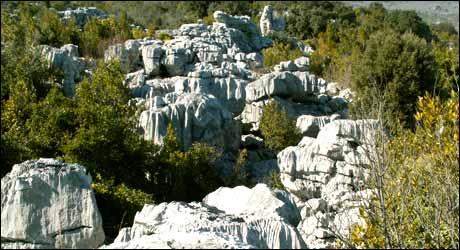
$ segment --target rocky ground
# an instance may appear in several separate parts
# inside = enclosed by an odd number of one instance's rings
[[[119,59],[126,74],[125,83],[135,95],[133,101],[140,107],[139,126],[143,138],[161,144],[168,124],[172,124],[181,143],[186,149],[194,142],[203,142],[218,147],[232,158],[240,148],[248,148],[251,175],[258,184],[252,189],[242,186],[231,188],[222,187],[209,194],[200,202],[175,202],[145,205],[136,215],[132,227],[122,229],[113,243],[102,248],[323,248],[332,247],[338,235],[346,235],[353,223],[364,223],[359,214],[359,207],[365,205],[373,191],[361,188],[369,173],[368,157],[373,151],[373,133],[380,130],[378,122],[374,120],[348,121],[347,103],[353,100],[353,93],[348,89],[341,89],[338,83],[329,83],[309,72],[308,46],[299,45],[306,55],[293,61],[282,62],[265,75],[256,72],[264,65],[261,50],[273,42],[266,36],[273,29],[283,29],[283,20],[274,20],[267,6],[260,22],[260,29],[248,17],[232,16],[220,11],[214,13],[215,22],[211,25],[199,23],[185,24],[173,32],[174,38],[167,41],[148,39],[132,40],[110,46],[105,53],[105,60]],[[1,212],[2,219],[1,240],[2,248],[98,248],[104,241],[101,219],[91,186],[91,177],[81,165],[64,163],[53,159],[40,159],[15,165],[12,171],[2,179]],[[267,151],[260,136],[259,125],[263,106],[273,101],[287,111],[289,116],[295,119],[304,136],[297,146],[288,147],[276,155]],[[42,52],[52,65],[63,70],[65,77],[63,87],[67,95],[73,95],[77,83],[85,74],[90,75],[95,65],[93,60],[78,57],[75,45],[66,45],[61,48],[42,46]],[[272,171],[279,172],[286,191],[272,189],[264,183]],[[222,163],[223,173],[231,164]]]

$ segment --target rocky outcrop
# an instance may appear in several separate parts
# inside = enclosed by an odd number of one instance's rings
[[[219,246],[225,240],[231,244],[247,248],[305,248],[304,243],[295,227],[299,220],[299,212],[292,198],[287,192],[269,189],[266,185],[261,184],[251,189],[241,186],[232,189],[226,188],[221,188],[210,194],[199,203],[195,202],[188,203],[180,202],[163,203],[156,205],[145,205],[141,212],[137,213],[132,227],[123,229],[113,244],[106,246],[111,249],[120,246],[136,246],[136,244],[145,244],[139,239],[144,239],[146,245],[150,240],[161,246],[167,245],[169,241],[163,240],[174,235],[184,236],[184,239],[177,237],[170,244],[181,246],[187,244],[192,248],[203,248],[210,244]],[[190,240],[192,236],[205,241]],[[229,203],[229,198],[235,202]]]
[[[319,132],[316,138],[304,137],[298,145],[286,148],[277,155],[281,173],[281,180],[286,189],[300,199],[298,203],[302,210],[302,221],[299,228],[308,246],[313,248],[324,247],[330,247],[335,240],[335,234],[347,235],[349,227],[355,223],[364,223],[359,214],[359,207],[365,206],[372,194],[371,190],[364,189],[364,184],[369,175],[370,158],[374,149],[374,138],[381,128],[377,120],[334,120],[324,126]]]
[[[118,44],[112,45],[108,47],[104,54],[104,58],[105,62],[115,59],[119,60],[121,64],[121,68],[123,72],[130,72],[137,69],[142,67],[142,63],[139,58],[140,52],[141,43],[137,40],[128,40],[123,44]]]
[[[285,27],[285,22],[283,17],[275,17],[275,15],[272,6],[268,5],[264,7],[259,23],[260,29],[262,36],[267,36],[274,32],[275,31],[283,31]]]
[[[333,121],[340,118],[340,115],[335,114],[337,115],[327,116],[321,116],[303,115],[298,117],[296,123],[296,127],[300,129],[301,133],[305,136],[314,137],[316,137],[318,133],[324,126],[332,121]]]
[[[341,118],[347,118],[348,114],[347,104],[352,94],[338,89],[338,85],[333,86],[338,90],[332,93],[339,95],[334,96],[329,94],[328,89],[328,83],[323,79],[316,76],[308,72],[309,66],[309,61],[308,57],[301,57],[293,61],[282,62],[275,66],[275,71],[261,76],[256,80],[247,84],[245,89],[246,101],[245,107],[239,117],[244,124],[250,124],[252,127],[251,131],[257,131],[263,108],[267,103],[274,102],[292,118],[295,119],[302,115],[321,116],[330,116],[334,114]],[[308,132],[312,137],[314,132]]]
[[[96,65],[94,60],[90,59],[86,60],[86,59],[82,57],[78,57],[78,46],[70,44],[66,44],[60,48],[56,48],[46,45],[40,45],[40,50],[44,58],[49,62],[49,66],[62,71],[64,75],[64,78],[62,83],[64,92],[67,96],[73,96],[75,92],[75,86],[76,82],[80,81],[88,70],[94,69]]]
[[[100,249],[194,249],[198,248],[205,249],[258,249],[255,246],[245,243],[236,237],[230,235],[217,232],[175,232],[171,233],[166,233],[146,235],[129,240],[124,239],[116,241],[109,245],[101,247]],[[124,228],[120,233],[120,237],[125,236],[129,237],[130,228]]]
[[[57,160],[42,158],[38,160],[30,160],[13,166],[13,170],[1,179],[1,248],[94,248],[100,246],[103,242],[105,237],[102,227],[102,219],[97,207],[94,193],[91,188],[91,176],[87,173],[85,168],[77,164],[67,164]]]
[[[326,84],[325,80],[319,78],[314,75],[307,72],[297,72],[293,73],[289,72],[274,72],[264,75],[259,79],[251,83],[246,86],[246,101],[251,102],[257,101],[275,96],[284,97],[289,97],[296,101],[308,101],[312,99],[312,95],[316,95],[321,93],[325,93]]]
[[[62,21],[67,22],[74,18],[76,22],[79,27],[83,28],[87,21],[88,21],[92,18],[103,19],[109,17],[106,13],[101,10],[100,10],[95,7],[79,7],[79,8],[72,10],[59,11],[57,12],[59,16],[60,16]]]
[[[181,144],[185,148],[191,147],[192,142],[202,142],[232,151],[239,147],[240,129],[239,125],[232,118],[232,114],[222,106],[218,100],[212,95],[205,95],[197,93],[188,93],[180,94],[170,93],[163,98],[156,96],[148,99],[147,104],[148,110],[141,113],[139,125],[146,140],[153,140],[154,143],[161,144],[166,133],[167,124],[171,123]]]

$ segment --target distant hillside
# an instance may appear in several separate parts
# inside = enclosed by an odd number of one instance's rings
[[[455,27],[458,32],[459,28],[459,1],[338,1],[350,4],[355,7],[362,6],[369,6],[372,2],[376,2],[380,3],[387,9],[415,10],[423,19],[429,23],[433,23],[446,22],[452,23]]]

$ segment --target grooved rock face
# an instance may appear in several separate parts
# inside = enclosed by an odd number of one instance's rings
[[[151,105],[148,110],[142,112],[139,124],[143,132],[144,139],[153,141],[161,145],[166,134],[167,125],[171,122],[175,130],[177,137],[185,148],[190,147],[193,142],[202,142],[231,150],[236,150],[239,146],[240,131],[237,122],[233,120],[230,112],[224,108],[214,96],[197,93],[188,93],[177,95],[173,94],[165,97],[164,104],[160,105]],[[164,99],[159,97],[155,99]]]
[[[59,160],[42,158],[38,160],[30,160],[13,166],[13,170],[1,179],[1,248],[94,248],[100,246],[103,242],[105,237],[102,227],[102,219],[96,204],[96,200],[91,185],[91,176],[87,174],[85,168],[77,164],[66,164]]]
[[[221,188],[210,194],[201,203],[193,202],[189,203],[179,202],[162,203],[157,205],[145,205],[142,210],[136,214],[132,228],[123,228],[114,243],[104,247],[113,248],[128,246],[136,246],[143,247],[150,241],[157,245],[175,244],[181,246],[186,244],[190,248],[208,248],[210,242],[214,245],[220,246],[220,242],[231,243],[230,247],[257,248],[304,248],[305,245],[294,225],[289,223],[299,221],[299,216],[293,222],[291,216],[300,213],[288,193],[281,191],[272,190],[262,184],[251,189],[241,186],[232,189],[226,188]],[[188,244],[191,236],[204,240],[196,241],[192,244]],[[166,241],[169,235],[177,235],[174,240]],[[228,201],[239,203],[234,206],[229,206]]]
[[[347,236],[351,225],[357,223],[363,226],[364,222],[359,213],[359,207],[366,207],[373,191],[369,189],[364,189],[364,184],[370,173],[370,160],[375,158],[375,137],[381,129],[378,120],[334,120],[322,127],[316,138],[305,136],[297,146],[288,147],[278,154],[278,162],[281,174],[281,180],[286,189],[299,198],[298,206],[301,210],[302,222],[297,226],[309,248],[332,248],[336,234]]]
[[[68,96],[74,95],[75,91],[75,83],[82,79],[86,69],[90,69],[95,67],[94,60],[87,60],[82,57],[77,57],[78,46],[70,44],[66,44],[60,48],[56,48],[46,45],[40,45],[40,51],[42,55],[48,62],[50,67],[62,70],[64,76],[63,83],[63,87],[64,93]]]

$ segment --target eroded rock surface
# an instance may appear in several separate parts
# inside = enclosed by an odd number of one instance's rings
[[[144,239],[146,244],[152,241],[161,246],[169,244],[165,240],[172,234],[185,237],[176,237],[171,243],[182,246],[187,244],[192,248],[202,248],[211,245],[220,246],[221,242],[230,242],[231,246],[240,246],[244,248],[304,248],[305,245],[294,224],[299,222],[298,210],[289,194],[283,191],[272,190],[262,184],[250,189],[242,186],[231,189],[221,188],[210,194],[201,203],[193,202],[189,203],[179,202],[162,203],[157,205],[145,205],[141,212],[137,213],[132,227],[123,229],[113,244],[106,246],[111,249],[120,246],[138,246],[144,243],[139,239]],[[202,242],[190,243],[192,236],[198,239],[206,239]],[[229,198],[233,198],[234,206],[230,208],[228,202]],[[260,215],[259,211],[264,211]]]
[[[364,221],[359,214],[359,207],[365,207],[372,194],[372,190],[364,189],[364,184],[370,173],[369,167],[374,148],[374,139],[381,128],[377,120],[335,120],[322,127],[316,138],[304,137],[298,145],[286,148],[277,155],[281,173],[281,181],[287,190],[299,198],[298,204],[301,209],[302,221],[298,227],[308,246],[312,248],[327,248],[332,246],[336,239],[335,234],[339,234],[343,236],[348,236],[350,226],[355,223],[363,225]]]
[[[102,227],[102,219],[96,204],[95,196],[91,186],[91,176],[87,173],[85,168],[77,164],[67,164],[54,159],[42,158],[38,160],[30,160],[13,166],[13,170],[1,179],[1,248],[95,248],[101,245],[104,241],[105,236]]]

